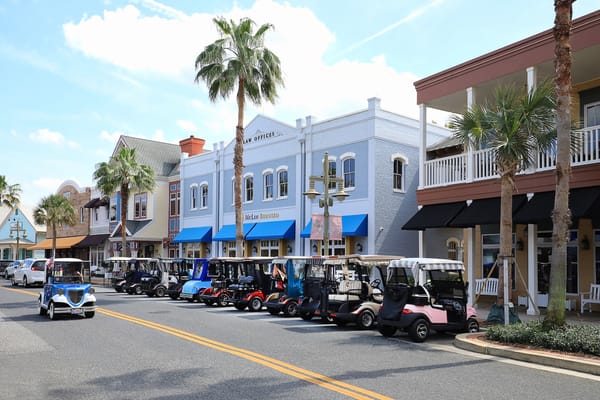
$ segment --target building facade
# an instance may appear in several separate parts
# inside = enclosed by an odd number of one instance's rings
[[[486,149],[464,151],[455,143],[447,140],[444,145],[428,141],[426,118],[429,108],[460,114],[470,106],[490,99],[495,88],[508,83],[531,89],[540,81],[554,78],[554,37],[551,29],[415,82],[420,113],[420,129],[421,135],[417,200],[420,209],[407,224],[404,229],[420,230],[420,255],[440,256],[451,250],[450,246],[457,247],[467,263],[469,282],[486,276],[498,253],[499,243],[499,185],[491,151]],[[571,41],[573,58],[572,71],[572,117],[582,128],[577,131],[583,146],[572,154],[572,166],[570,202],[572,222],[568,247],[567,295],[575,302],[581,293],[588,291],[591,283],[600,283],[600,162],[600,70],[597,63],[600,58],[600,10],[573,20]],[[536,166],[519,174],[516,180],[513,207],[515,270],[511,298],[516,305],[524,298],[530,314],[538,312],[526,299],[529,292],[537,305],[544,306],[547,302],[552,244],[551,213],[554,205],[555,171],[554,152],[538,154]],[[472,299],[475,285],[470,285]]]
[[[419,140],[418,121],[383,110],[378,98],[370,98],[367,109],[319,122],[313,115],[298,119],[293,126],[259,115],[245,127],[244,162],[242,189],[244,224],[244,256],[323,255],[324,241],[310,239],[314,216],[323,215],[324,209],[319,207],[319,199],[310,200],[303,194],[309,189],[310,177],[323,177],[325,152],[329,160],[328,168],[330,176],[344,181],[343,189],[349,196],[343,203],[335,200],[329,208],[330,214],[339,217],[339,237],[329,241],[329,254],[372,253],[406,255],[417,255],[417,234],[400,230],[416,206],[416,198]],[[180,246],[182,256],[236,256],[235,243],[234,175],[233,162],[234,143],[213,145],[213,150],[194,156],[182,156],[180,167],[181,207],[180,232],[172,241]],[[431,125],[427,132],[433,142],[448,136],[446,129]],[[332,196],[342,188],[332,185],[327,189]],[[316,189],[322,193],[326,189],[316,183]]]

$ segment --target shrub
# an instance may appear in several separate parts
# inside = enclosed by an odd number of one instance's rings
[[[488,339],[504,343],[527,345],[553,350],[575,353],[580,353],[597,356],[600,356],[600,328],[589,325],[566,325],[560,328],[548,329],[544,327],[541,321],[533,321],[533,322],[491,326],[485,334]]]

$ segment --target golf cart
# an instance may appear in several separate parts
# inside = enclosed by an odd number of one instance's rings
[[[183,285],[192,277],[194,263],[194,259],[172,259],[172,273],[175,278],[175,282],[170,282],[167,290],[167,294],[171,299],[175,300],[179,299],[182,291]]]
[[[207,305],[215,305],[222,307],[229,305],[232,297],[232,292],[229,288],[231,285],[237,283],[240,270],[239,265],[243,259],[231,257],[225,257],[221,258],[211,258],[208,263],[208,270],[207,277],[211,279],[210,287],[203,290],[199,296],[199,300],[203,302]]]
[[[60,315],[75,315],[84,316],[90,318],[94,317],[96,308],[96,298],[94,294],[94,289],[90,283],[83,283],[84,265],[84,261],[73,258],[52,258],[45,263],[45,281],[43,291],[39,293],[38,302],[38,311],[39,315],[48,315],[51,320],[55,319]]]
[[[247,308],[253,312],[261,310],[264,302],[270,293],[283,290],[283,281],[280,275],[276,280],[272,279],[271,269],[273,258],[267,257],[254,257],[245,259],[239,264],[242,270],[237,283],[229,286],[229,288],[232,292],[231,300],[235,308],[241,311]],[[282,284],[277,286],[278,281]]]
[[[328,322],[333,322],[328,316],[328,295],[337,293],[338,281],[342,281],[342,266],[346,261],[335,256],[327,258],[321,258],[321,263],[307,264],[305,270],[305,275],[303,285],[303,295],[298,307],[298,313],[303,320],[309,321],[315,316],[320,316],[323,321]]]
[[[120,293],[124,291],[123,288],[126,283],[133,278],[134,271],[129,269],[131,257],[111,257],[104,260],[107,267],[107,276],[111,279],[111,283],[116,292]]]
[[[141,277],[141,290],[149,297],[164,297],[167,293],[169,286],[177,282],[177,278],[174,273],[174,259],[159,259],[157,264],[155,265],[158,269],[150,271],[150,276]]]
[[[282,313],[286,316],[293,317],[298,316],[298,304],[303,292],[303,284],[306,266],[312,264],[322,264],[322,257],[315,257],[289,256],[289,257],[274,259],[272,263],[272,277],[278,280],[277,276],[282,277],[283,290],[272,293],[265,300],[264,304],[270,314],[275,315]]]
[[[208,260],[203,258],[193,259],[193,268],[191,278],[184,283],[181,290],[180,297],[190,302],[198,301],[200,293],[204,288],[210,287],[210,278],[207,276],[208,272]]]
[[[338,289],[336,294],[329,294],[327,304],[328,317],[339,326],[354,323],[361,329],[370,329],[374,327],[383,298],[383,293],[385,286],[386,269],[391,260],[401,258],[396,256],[364,255],[351,255],[340,257],[346,261],[342,266],[341,275],[345,278],[339,281]]]
[[[476,310],[472,307],[467,305],[467,297],[466,286],[463,279],[464,264],[459,261],[429,258],[405,258],[391,261],[387,269],[387,283],[385,287],[383,303],[378,316],[378,330],[384,337],[391,337],[399,330],[407,331],[412,341],[421,342],[426,340],[432,329],[438,332],[450,331],[455,332],[479,332],[479,324],[476,318]]]
[[[143,293],[142,288],[142,279],[146,277],[152,277],[151,271],[159,271],[158,259],[144,258],[132,258],[129,262],[129,270],[134,272],[132,273],[123,285],[123,291],[131,295],[139,295]]]

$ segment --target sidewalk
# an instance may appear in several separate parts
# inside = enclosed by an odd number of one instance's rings
[[[467,333],[457,335],[454,342],[455,346],[464,350],[490,355],[507,358],[586,373],[600,376],[600,358],[586,357],[544,350],[539,350],[510,345],[493,343],[483,340],[484,333]],[[582,314],[577,311],[566,311],[567,324],[592,324],[600,327],[600,312],[586,312]],[[543,319],[545,314],[545,309],[540,309],[541,315],[534,316],[527,315],[525,307],[517,307],[516,310],[522,322],[528,322]],[[477,310],[479,320],[486,321],[490,306],[480,306]]]

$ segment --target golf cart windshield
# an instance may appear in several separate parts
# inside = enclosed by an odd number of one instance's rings
[[[83,268],[83,263],[76,261],[58,261],[54,263],[52,271],[52,275],[54,279],[54,283],[83,283],[82,276],[81,272]]]

